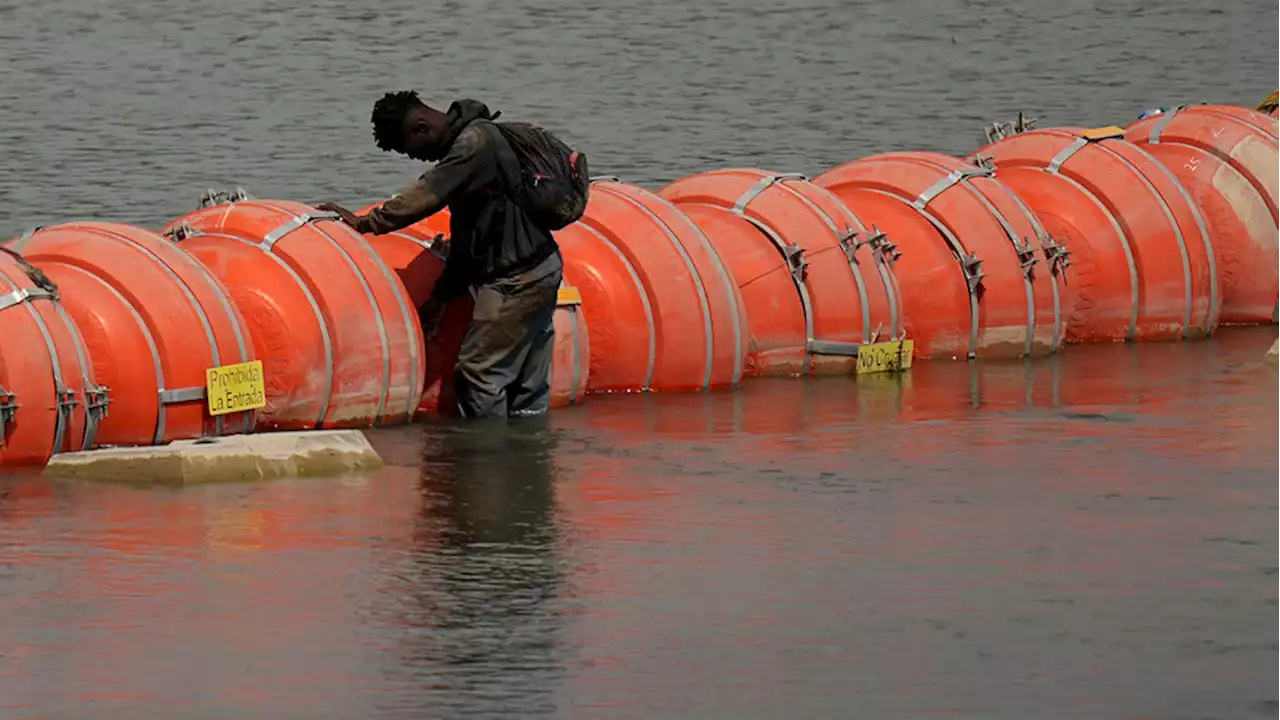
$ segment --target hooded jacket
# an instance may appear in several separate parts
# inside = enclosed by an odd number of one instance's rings
[[[452,103],[447,113],[445,131],[438,149],[432,149],[430,155],[440,158],[437,164],[404,190],[359,219],[357,231],[382,235],[406,227],[448,207],[451,215],[449,252],[444,271],[437,281],[431,296],[444,303],[460,295],[471,285],[480,285],[532,268],[558,250],[552,234],[534,225],[503,189],[519,175],[519,160],[492,122],[494,116],[482,102],[464,99]]]

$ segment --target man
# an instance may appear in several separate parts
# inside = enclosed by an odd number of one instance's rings
[[[518,158],[491,121],[498,116],[475,100],[457,100],[443,113],[424,104],[414,91],[388,93],[375,103],[371,118],[377,147],[437,165],[400,193],[361,217],[328,202],[321,209],[332,211],[361,233],[385,234],[410,225],[448,206],[451,212],[451,242],[445,268],[419,313],[428,337],[435,333],[446,303],[471,288],[476,308],[460,350],[454,377],[459,409],[464,417],[540,415],[547,410],[554,335],[553,320],[563,267],[559,249],[550,232],[537,227],[511,199],[510,185],[520,177]]]

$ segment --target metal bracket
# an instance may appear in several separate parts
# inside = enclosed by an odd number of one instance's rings
[[[1034,267],[1039,261],[1035,254],[1035,247],[1028,242],[1024,241],[1015,241],[1015,249],[1021,265],[1022,271],[1025,277],[1029,278],[1033,277]]]
[[[2,386],[0,386],[0,445],[3,445],[5,436],[7,432],[7,426],[15,421],[17,409],[22,405],[16,402],[17,394],[8,391]]]
[[[994,159],[979,153],[972,158],[972,164],[978,167],[983,168],[989,171],[994,175],[996,168]]]
[[[20,288],[0,296],[0,311],[13,307],[32,299],[57,299],[54,294],[40,288]]]
[[[976,254],[968,253],[960,258],[961,264],[968,284],[968,288],[971,293],[975,291],[985,276],[981,269],[982,261]]]
[[[781,249],[784,259],[793,278],[798,282],[803,282],[806,276],[808,263],[804,256],[804,248],[797,245],[783,245]]]
[[[200,401],[205,399],[206,395],[206,388],[202,386],[189,387],[167,390],[163,389],[159,391],[159,400],[162,405]]]
[[[250,200],[254,199],[251,195],[241,187],[237,186],[234,190],[227,191],[225,190],[221,191],[210,188],[204,191],[201,195],[198,202],[198,208],[201,209],[218,205]]]
[[[853,357],[857,356],[861,344],[853,342],[814,340],[809,340],[806,344],[806,349],[808,353],[822,355]]]
[[[1069,256],[1071,253],[1066,247],[1060,244],[1051,236],[1046,233],[1045,237],[1042,241],[1042,246],[1045,257],[1049,264],[1052,273],[1055,275],[1063,274],[1070,265],[1070,261]]]
[[[318,220],[335,220],[340,219],[339,214],[332,212],[317,212],[315,213],[303,214],[295,216],[266,234],[260,244],[262,248],[269,251],[278,242],[290,233],[308,224]]]
[[[856,250],[866,243],[858,241],[859,232],[852,230],[847,230],[839,237],[839,244],[849,262],[855,264],[860,264],[856,257]]]
[[[165,232],[164,235],[169,238],[175,243],[179,243],[197,235],[198,233],[185,219],[184,221]]]
[[[871,235],[860,243],[870,246],[872,250],[880,254],[882,258],[890,262],[896,261],[901,258],[902,254],[884,232],[879,230],[877,225],[873,225]]]
[[[102,385],[91,384],[85,388],[86,427],[85,431],[83,449],[88,450],[95,446],[96,435],[102,419],[108,417],[108,407],[111,401],[109,396],[110,388]]]
[[[1033,129],[1038,118],[1029,118],[1019,110],[1016,121],[1003,123],[996,121],[984,130],[989,145],[998,141]]]
[[[64,444],[66,432],[71,423],[74,408],[80,404],[75,391],[59,386],[55,391],[57,417],[53,450],[54,454],[60,453]]]

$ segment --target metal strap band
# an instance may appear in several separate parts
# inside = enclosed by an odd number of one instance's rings
[[[75,346],[82,377],[82,391],[84,395],[86,414],[84,432],[80,448],[82,450],[88,450],[93,448],[98,427],[102,418],[106,416],[109,402],[108,389],[99,385],[91,379],[92,369],[88,352],[78,327],[61,304],[55,304],[56,310]]]
[[[287,221],[266,234],[259,245],[267,251],[271,251],[275,244],[292,232],[316,220],[335,219],[339,217],[336,213],[328,212],[318,212],[308,214],[296,215]],[[284,208],[267,203],[269,207],[286,212],[292,212]]]
[[[914,208],[937,230],[947,244],[958,261],[958,265],[967,288],[970,301],[970,333],[967,357],[971,358],[976,357],[980,324],[980,310],[977,291],[984,276],[981,270],[981,260],[974,254],[968,252],[956,236],[926,208]],[[893,199],[911,207],[916,207],[912,202],[894,194],[880,190],[871,191]]]
[[[1204,244],[1207,259],[1210,285],[1210,304],[1206,322],[1205,332],[1211,333],[1218,323],[1221,307],[1221,300],[1216,263],[1215,249],[1199,204],[1193,199],[1185,187],[1165,164],[1154,157],[1140,146],[1135,146],[1136,150],[1147,158],[1164,173],[1166,177],[1177,189],[1191,211]]]
[[[855,248],[865,245],[871,249],[873,259],[882,280],[890,310],[891,334],[896,338],[902,333],[899,318],[900,292],[891,264],[900,254],[895,255],[896,247],[888,241],[886,235],[873,225],[867,238],[856,242]],[[861,228],[862,232],[867,232],[868,225],[834,193],[824,187],[813,185],[816,191],[826,196],[830,202],[844,213],[846,220],[851,227]]]
[[[402,282],[394,276],[381,257],[364,237],[349,226],[342,224],[342,228],[366,251],[366,255],[377,265],[394,297],[400,311],[409,346],[409,364],[410,382],[406,400],[407,404],[404,421],[411,422],[421,398],[425,377],[416,371],[418,359],[426,350],[417,343],[419,322],[416,311],[411,314],[409,310],[410,302],[405,298]],[[390,382],[390,354],[388,349],[387,363],[388,383]]]
[[[1034,346],[1036,311],[1033,278],[1033,271],[1036,260],[1033,246],[1023,241],[1005,217],[979,189],[966,182],[964,185],[998,222],[1014,250],[1022,269],[1027,313],[1027,334],[1024,351],[1027,356],[1032,356]]]
[[[1188,105],[1182,105],[1165,112],[1155,124],[1152,128],[1148,139],[1149,143],[1156,144],[1160,143],[1160,137],[1163,132],[1181,110],[1186,109]]]
[[[698,268],[679,238],[666,223],[644,205],[622,192],[612,193],[618,198],[633,206],[657,225],[668,239],[683,261],[694,283],[702,316],[704,321],[704,354],[705,358],[703,382],[700,389],[709,389],[713,375],[715,354],[712,317],[709,306],[710,302]]]
[[[732,209],[735,213],[740,214],[744,213],[748,205],[774,184],[789,179],[806,180],[805,175],[798,173],[768,174],[760,178],[758,182],[737,199]]]
[[[61,359],[49,329],[41,315],[30,303],[23,305],[35,323],[46,346],[53,378],[56,395],[55,418],[55,430],[51,454],[55,455],[61,452],[69,424],[72,419],[64,403],[66,390],[62,371]]]
[[[806,266],[801,248],[787,244],[775,231],[766,224],[740,211],[739,216],[754,226],[768,238],[782,256],[789,270],[789,274],[797,291],[801,304],[805,327],[805,354],[803,362],[803,373],[807,375],[811,368],[812,353],[809,349],[810,344],[814,342],[814,312],[805,277],[804,270]]]
[[[144,256],[152,260],[160,270],[172,280],[182,292],[198,318],[210,350],[210,358],[213,365],[217,366],[221,364],[220,350],[209,318],[203,307],[189,286],[166,261],[149,248],[142,245],[125,235],[100,227],[94,227],[92,231],[113,239],[132,247]],[[214,418],[215,432],[219,437],[223,434],[223,416],[219,415]]]
[[[857,244],[856,242],[858,233],[850,229],[843,233],[825,212],[801,193],[786,184],[779,186],[797,198],[819,218],[837,240],[838,245],[844,253],[846,261],[854,280],[855,287],[858,293],[862,316],[863,342],[870,342],[871,322],[868,294],[856,257]]]
[[[377,404],[375,422],[384,415],[389,394],[391,380],[390,363],[390,349],[386,324],[371,287],[350,253],[332,235],[317,226],[317,231],[332,244],[360,284],[375,319],[382,353],[382,385]],[[284,210],[280,207],[266,202],[268,206]]]
[[[1157,200],[1163,213],[1173,229],[1178,246],[1183,266],[1184,282],[1184,307],[1181,337],[1186,338],[1190,330],[1192,306],[1192,282],[1189,253],[1181,228],[1164,198],[1146,176],[1126,158],[1109,147],[1099,146],[1106,152],[1117,159],[1132,172]]]
[[[51,293],[41,288],[20,288],[7,293],[0,295],[0,311],[7,309],[25,302],[29,300],[40,299],[50,299],[53,297]]]
[[[581,381],[581,348],[579,335],[578,316],[580,308],[576,305],[563,306],[570,315],[570,331],[572,359],[570,398],[570,405],[576,405],[579,399],[578,392]]]
[[[55,433],[54,446],[59,453],[66,440],[66,436],[74,419],[75,407],[81,404],[75,391],[65,387],[60,382],[56,387],[55,393],[57,400],[56,404],[57,422]]]
[[[1130,311],[1129,326],[1126,333],[1126,339],[1131,341],[1136,337],[1139,315],[1139,284],[1136,263],[1129,237],[1110,210],[1090,191],[1074,178],[1067,174],[1059,173],[1055,175],[1070,184],[1092,202],[1095,206],[1108,220],[1120,242],[1125,256],[1130,282]]]
[[[806,349],[809,353],[821,355],[856,357],[861,344],[852,342],[834,341],[808,340]]]
[[[646,327],[648,340],[647,347],[647,358],[645,375],[641,390],[646,391],[650,389],[656,365],[656,328],[654,315],[648,295],[640,278],[633,265],[615,244],[604,234],[586,222],[580,222],[579,225],[599,240],[614,253],[625,268],[633,283],[645,314]]]
[[[1032,226],[1050,270],[1054,317],[1053,342],[1052,347],[1055,352],[1060,348],[1064,340],[1061,307],[1061,292],[1059,282],[1065,282],[1064,271],[1069,263],[1067,259],[1068,251],[1051,238],[1036,216],[1019,196],[1002,183],[996,183],[1014,203]]]
[[[315,423],[316,428],[324,428],[334,389],[335,366],[333,345],[328,325],[317,300],[307,284],[292,266],[274,253],[266,252],[266,257],[280,266],[292,279],[295,286],[302,291],[311,309],[321,337],[323,356],[324,380],[320,407]],[[261,244],[228,235],[233,240],[259,248]]]
[[[36,226],[24,232],[21,237],[17,240],[12,249],[17,252],[21,252],[29,243],[33,236],[38,232],[43,229],[43,226]]]
[[[953,171],[938,180],[923,191],[911,204],[918,209],[923,209],[943,192],[970,177],[983,176],[989,176],[993,173],[989,168],[978,166],[971,166]],[[928,163],[932,166],[938,166]]]
[[[733,344],[734,360],[733,385],[736,386],[741,382],[746,351],[742,330],[742,311],[739,306],[737,289],[732,276],[719,252],[702,231],[700,227],[685,214],[664,198],[655,196],[661,202],[673,210],[676,214],[698,238],[708,256],[713,260],[729,303],[733,328]]]
[[[207,395],[206,388],[202,386],[188,387],[168,390],[164,389],[160,389],[158,395],[160,404],[164,405],[203,401]]]
[[[1047,167],[1048,171],[1055,174],[1060,173],[1063,164],[1082,148],[1089,144],[1088,140],[1082,137],[1077,137],[1052,158]]]
[[[0,447],[3,446],[7,432],[7,425],[13,422],[16,417],[16,412],[20,405],[15,402],[16,394],[8,391],[0,384]]]

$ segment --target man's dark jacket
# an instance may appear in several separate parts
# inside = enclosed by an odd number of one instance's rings
[[[435,167],[423,174],[415,183],[359,219],[358,231],[381,234],[401,229],[448,207],[451,214],[451,236],[447,263],[431,294],[444,303],[465,292],[469,285],[480,285],[507,275],[532,268],[558,250],[551,234],[533,225],[502,189],[519,180],[519,163],[514,153],[491,120],[494,116],[482,102],[464,99],[454,102],[447,111],[445,135],[431,156],[441,158]]]

